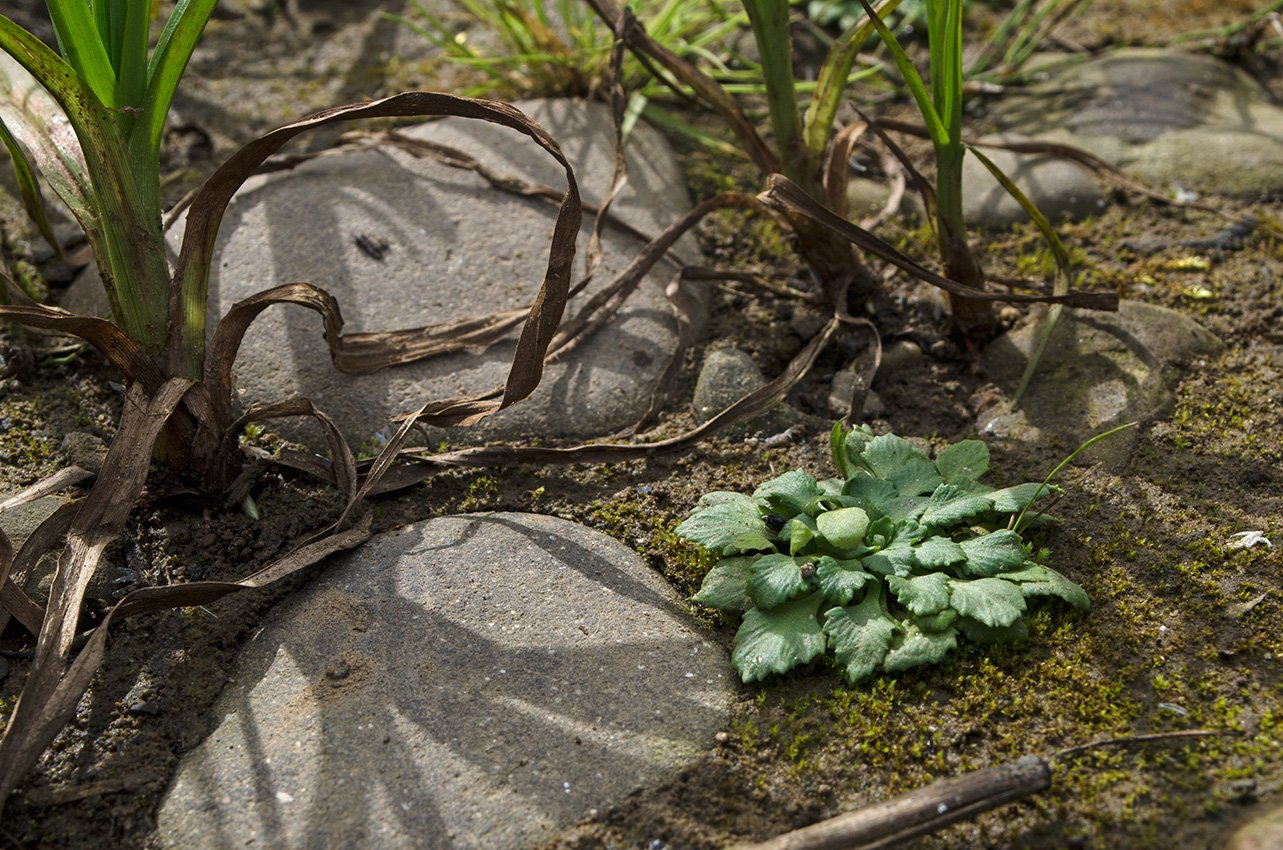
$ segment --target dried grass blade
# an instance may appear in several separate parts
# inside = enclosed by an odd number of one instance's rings
[[[554,362],[569,353],[577,345],[606,323],[637,288],[650,270],[686,232],[714,210],[730,208],[751,208],[759,206],[755,198],[735,192],[727,192],[709,199],[699,204],[649,242],[610,284],[592,296],[576,314],[564,323],[549,349],[548,362]]]
[[[836,214],[844,218],[848,216],[848,205],[847,190],[849,179],[849,161],[860,138],[868,128],[867,122],[859,121],[843,127],[834,137],[830,149],[824,180],[825,191],[829,206]]]
[[[28,537],[19,551],[14,554],[8,537],[0,530],[0,632],[7,626],[11,613],[33,634],[39,634],[45,610],[26,595],[23,586],[31,566],[67,529],[78,505],[62,506],[42,522]],[[0,513],[18,506],[32,502],[61,491],[92,476],[89,472],[78,467],[67,467],[0,501]]]
[[[1080,148],[1065,144],[1031,140],[1015,142],[981,141],[963,138],[963,143],[972,147],[1003,150],[1015,153],[1052,155],[1078,163],[1122,188],[1132,191],[1166,205],[1193,209],[1214,214],[1230,222],[1252,229],[1260,223],[1255,220],[1232,214],[1212,206],[1192,201],[1179,201],[1151,188],[1112,164]],[[879,118],[874,125],[923,138],[928,138],[926,129],[914,124]],[[1266,224],[1276,235],[1283,236],[1283,228]]]
[[[683,283],[685,279],[685,269],[673,276],[665,290],[665,295],[673,311],[676,322],[677,340],[672,354],[652,391],[648,408],[639,421],[632,427],[636,432],[655,420],[666,405],[671,395],[672,388],[680,371],[690,344],[691,332],[691,319],[688,300]]]
[[[152,396],[136,383],[129,387],[119,429],[110,447],[96,483],[71,524],[68,547],[56,571],[47,614],[40,633],[32,669],[0,740],[0,807],[21,778],[72,715],[98,663],[72,666],[80,672],[73,675],[66,665],[85,589],[104,548],[121,530],[131,508],[141,492],[148,470],[152,448],[167,420],[192,384],[186,379],[170,379]]]
[[[0,512],[25,504],[56,493],[94,476],[92,472],[73,466],[64,468],[53,475],[47,477],[11,495],[0,502]]]
[[[796,383],[807,374],[840,325],[840,320],[833,318],[793,359],[783,373],[770,383],[736,402],[699,427],[677,437],[652,443],[636,444],[593,444],[562,448],[488,446],[428,455],[421,450],[409,449],[405,453],[408,458],[422,462],[425,468],[417,471],[421,480],[444,468],[497,466],[527,464],[556,464],[590,462],[615,462],[653,456],[664,452],[681,450],[724,428],[746,421],[765,412],[781,400]],[[399,481],[411,483],[406,476]],[[370,492],[385,492],[376,488]]]
[[[501,401],[469,398],[455,407],[456,414],[474,422],[529,395],[542,378],[544,356],[560,322],[567,298],[582,208],[574,172],[554,139],[539,125],[508,104],[428,92],[409,92],[364,104],[354,104],[325,111],[273,131],[240,149],[210,178],[191,205],[174,281],[177,295],[171,304],[171,335],[167,356],[172,373],[184,374],[205,365],[186,362],[191,353],[204,351],[203,313],[189,309],[205,305],[208,277],[217,229],[228,202],[240,186],[270,156],[296,135],[326,124],[360,118],[419,116],[454,116],[486,121],[514,129],[533,139],[563,167],[568,185],[558,213],[545,277],[523,327]],[[230,374],[230,365],[219,364],[219,374]],[[235,356],[225,351],[219,356]]]
[[[757,197],[766,205],[785,212],[811,218],[866,251],[885,260],[923,281],[960,296],[982,300],[1021,302],[1065,303],[1072,306],[1101,310],[1117,310],[1118,299],[1117,293],[1097,293],[1073,291],[1061,296],[1027,295],[988,292],[960,284],[925,268],[874,235],[835,215],[812,199],[798,187],[782,175],[774,174],[768,180],[768,189]]]
[[[779,160],[766,144],[744,112],[722,86],[695,66],[654,40],[638,25],[629,33],[629,45],[638,59],[652,59],[683,84],[688,86],[727,121],[752,160],[767,174],[780,170]],[[592,9],[615,30],[618,26],[623,13],[613,0],[587,0]],[[671,86],[667,76],[656,74],[657,78]],[[679,95],[685,97],[685,93],[675,89]]]
[[[23,588],[23,596],[29,600],[25,591],[25,586],[33,569],[41,557],[65,541],[65,536],[82,502],[77,501],[61,506],[47,518],[30,534],[17,553],[10,568],[9,579],[19,588]],[[38,635],[45,610],[40,607],[40,619],[33,630],[24,619],[18,618],[34,635]],[[8,611],[0,611],[0,632],[6,627],[9,621]],[[31,605],[39,605],[32,600]],[[18,604],[23,604],[19,599]]]
[[[357,475],[355,458],[334,422],[307,398],[294,398],[275,403],[255,405],[228,427],[225,439],[233,439],[245,425],[259,421],[296,416],[312,416],[322,427],[333,461],[328,464],[320,464],[327,474],[322,476],[336,485],[350,503],[357,500]]]
[[[849,430],[861,417],[872,383],[881,364],[882,354],[881,336],[876,326],[868,319],[847,317],[846,321],[868,331],[870,355],[862,368],[855,378],[844,421]]]
[[[41,305],[33,306],[16,306],[0,306],[0,317],[28,327],[54,331],[86,340],[131,382],[138,381],[149,392],[157,392],[164,383],[164,377],[155,364],[137,344],[111,322],[98,318],[75,316],[62,310]]]
[[[8,560],[0,556],[0,574],[4,574],[3,582],[0,586],[0,606],[4,607],[0,614],[0,621],[7,625],[10,615],[17,620],[32,634],[39,634],[45,617],[45,610],[28,596],[18,583],[8,575],[9,565]],[[8,546],[7,538],[3,543]]]
[[[602,257],[601,235],[608,218],[611,205],[628,179],[624,148],[623,124],[626,102],[621,83],[626,42],[637,23],[630,8],[625,8],[615,28],[611,60],[610,95],[612,127],[612,167],[606,190],[595,216],[588,246],[585,252],[585,269],[584,280],[575,288],[580,291],[595,273]]]
[[[420,328],[395,331],[347,334],[342,337],[340,349],[332,352],[335,369],[348,374],[367,374],[389,366],[412,362],[433,356],[493,344],[523,322],[528,313],[528,309],[515,309]]]

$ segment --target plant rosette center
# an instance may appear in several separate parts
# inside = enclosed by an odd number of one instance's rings
[[[957,645],[959,635],[977,643],[1005,643],[1024,639],[1028,633],[1023,616],[1031,599],[1053,595],[1082,610],[1090,604],[1081,587],[1043,563],[1047,551],[1035,553],[1021,532],[1051,520],[1043,514],[1024,522],[1023,512],[1034,500],[1059,489],[1034,482],[997,490],[976,480],[990,468],[986,444],[971,439],[941,449],[933,460],[910,442],[893,435],[874,436],[866,426],[843,432],[840,422],[831,435],[832,456],[841,476],[820,481],[799,468],[760,485],[752,495],[719,491],[703,496],[691,516],[675,529],[678,535],[723,556],[706,576],[694,601],[713,608],[743,613],[731,660],[746,683],[808,663],[830,650],[845,679],[857,684],[880,670],[892,672],[939,661]]]

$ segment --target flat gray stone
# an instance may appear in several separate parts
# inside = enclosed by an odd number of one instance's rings
[[[1283,110],[1271,103],[1265,90],[1244,72],[1214,57],[1157,49],[1125,49],[1078,64],[1048,67],[1045,80],[1004,101],[994,118],[1006,130],[1081,147],[1160,188],[1191,188],[1238,196],[1251,196],[1283,190]]]
[[[1173,391],[1183,374],[1201,359],[1217,356],[1225,347],[1213,334],[1181,314],[1162,306],[1123,300],[1117,313],[1065,309],[1017,411],[1002,403],[981,413],[978,426],[985,436],[1037,441],[1045,435],[1063,438],[1070,451],[1090,437],[1133,420],[1145,420],[1165,415],[1174,401]],[[1041,336],[1045,312],[1039,311],[1023,324],[994,341],[981,353],[980,367],[1009,394],[1013,393],[1026,365]],[[1091,458],[1117,466],[1125,463],[1135,445],[1135,431],[1129,431],[1093,446]]]
[[[728,720],[735,680],[725,655],[682,608],[671,588],[631,550],[609,537],[560,519],[534,515],[495,513],[437,518],[380,535],[359,549],[335,558],[308,586],[271,612],[237,659],[231,682],[215,704],[216,729],[184,757],[157,819],[163,846],[191,850],[249,846],[279,848],[529,848],[564,827],[667,779],[705,750]]]
[[[320,158],[287,173],[252,178],[233,200],[223,218],[210,281],[210,329],[234,302],[274,286],[302,280],[319,286],[338,298],[348,333],[413,328],[530,304],[542,282],[556,213],[555,204],[495,190],[481,177],[387,148]],[[504,383],[517,336],[491,346],[356,377],[334,371],[316,313],[279,305],[263,313],[248,330],[236,366],[238,396],[245,406],[303,395],[332,417],[353,448],[370,444],[393,416],[431,401],[489,390]],[[541,386],[531,397],[474,428],[433,433],[434,439],[469,440],[539,436],[589,437],[609,433],[638,421],[649,405],[649,395],[676,347],[676,324],[664,291],[675,267],[662,261],[614,319],[568,358],[547,368]],[[686,213],[690,205],[682,174],[673,152],[657,131],[638,123],[627,144],[628,182],[611,207],[614,214],[641,232],[654,235]],[[543,100],[516,104],[557,138],[574,169],[585,203],[597,203],[608,181],[613,152],[609,112],[605,105],[583,101]],[[404,130],[404,134],[461,149],[498,173],[562,189],[566,178],[555,161],[526,137],[500,126],[447,118]],[[609,226],[603,235],[604,258],[592,285],[568,306],[567,317],[631,261],[643,243]],[[89,268],[66,293],[61,306],[81,315],[106,315],[107,307],[95,269]],[[275,420],[271,429],[323,452],[326,447],[320,428],[307,420]],[[706,291],[689,288],[693,332],[706,321]],[[575,271],[581,273],[593,215],[585,213]],[[674,249],[677,256],[696,262],[699,250],[689,233]],[[359,247],[358,239],[383,248],[381,260]],[[176,253],[182,233],[181,221],[169,238]]]

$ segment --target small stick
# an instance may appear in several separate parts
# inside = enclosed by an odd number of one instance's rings
[[[1218,735],[1216,731],[1196,729],[1101,740],[1061,750],[1048,759],[1034,754],[1008,763],[943,780],[883,802],[793,831],[759,844],[739,846],[738,850],[879,850],[938,830],[948,825],[1047,789],[1051,784],[1051,762],[1101,747],[1151,743]]]
[[[1040,756],[1030,755],[1015,761],[940,781],[892,799],[794,831],[759,844],[744,846],[740,850],[876,850],[935,831],[947,825],[1046,789],[1052,784],[1049,762]]]

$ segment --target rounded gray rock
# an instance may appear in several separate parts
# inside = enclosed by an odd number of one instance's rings
[[[1064,220],[1077,221],[1103,212],[1107,205],[1103,192],[1089,173],[1081,167],[1060,157],[1044,154],[1020,154],[998,149],[984,149],[984,142],[1014,142],[1028,140],[1015,133],[982,138],[977,144],[995,165],[1014,183],[1046,218],[1053,223]],[[1000,183],[977,157],[968,154],[963,161],[963,196],[964,218],[968,225],[995,228],[1025,223],[1031,218],[1020,204]]]
[[[385,146],[319,158],[285,173],[252,178],[234,198],[223,217],[209,284],[210,326],[236,302],[274,286],[305,280],[331,293],[340,303],[347,333],[407,329],[529,306],[543,281],[557,210],[555,202],[496,190],[480,175]],[[319,316],[309,310],[281,305],[261,313],[246,333],[235,367],[237,393],[245,406],[303,395],[332,417],[353,449],[378,443],[390,430],[389,418],[427,403],[503,387],[516,346],[516,330],[499,343],[362,375],[341,374],[332,367]],[[665,291],[675,266],[662,260],[609,323],[566,357],[549,365],[535,394],[452,439],[597,436],[631,425],[647,410],[654,386],[677,347],[677,325]],[[689,208],[682,173],[661,135],[638,124],[628,142],[628,179],[611,212],[644,234],[655,235]],[[565,173],[553,158],[523,134],[484,122],[450,118],[401,130],[404,135],[461,150],[498,175],[565,190]],[[609,109],[602,104],[547,99],[518,105],[558,140],[575,171],[585,203],[597,202],[608,179],[613,152]],[[589,288],[566,307],[567,319],[629,264],[644,242],[609,225],[603,232],[603,260]],[[320,428],[305,418],[275,420],[269,427],[320,452],[326,449]],[[593,214],[585,212],[574,272],[581,277]],[[704,291],[688,290],[695,333],[705,320]],[[689,234],[675,249],[688,262],[699,255]]]
[[[725,655],[686,612],[669,586],[631,550],[609,537],[563,520],[537,515],[494,513],[435,518],[377,536],[359,549],[335,558],[313,582],[271,612],[237,659],[231,680],[215,706],[213,732],[183,758],[157,818],[163,846],[191,850],[252,846],[278,848],[438,848],[508,850],[529,847],[637,790],[662,782],[709,748],[728,719],[736,682]]]
[[[1263,87],[1242,71],[1217,58],[1162,49],[1126,49],[1080,63],[1047,68],[1043,81],[1004,101],[995,119],[1006,130],[1081,147],[1161,189],[1192,188],[1239,196],[1254,196],[1283,189],[1283,109],[1272,103]]]
[[[699,375],[693,397],[693,403],[697,419],[702,423],[707,421],[747,395],[765,386],[767,382],[761,371],[747,353],[732,347],[714,350],[708,353]]]
[[[1223,343],[1199,324],[1170,308],[1124,299],[1116,312],[1064,309],[1017,411],[1001,404],[982,412],[978,426],[983,435],[1032,441],[1047,433],[1067,437],[1070,450],[1092,436],[1134,420],[1148,421],[1170,410],[1178,381],[1199,359],[1217,356],[1225,349]],[[988,344],[979,361],[984,373],[1012,393],[1039,343],[1048,312],[1039,310],[1024,324]],[[1086,457],[1119,468],[1129,458],[1136,439],[1134,430],[1093,446]]]

